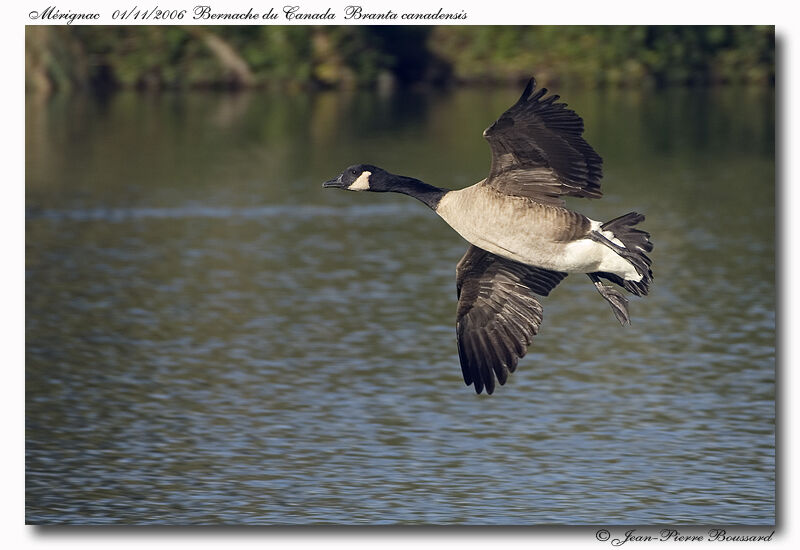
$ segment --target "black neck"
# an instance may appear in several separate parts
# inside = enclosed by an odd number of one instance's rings
[[[413,178],[402,176],[396,176],[392,179],[389,191],[401,193],[411,196],[419,200],[435,211],[440,200],[449,190],[433,186]]]

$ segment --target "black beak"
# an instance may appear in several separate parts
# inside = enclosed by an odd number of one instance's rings
[[[339,188],[343,187],[342,178],[342,174],[340,174],[336,179],[332,179],[327,181],[322,184],[323,188]]]

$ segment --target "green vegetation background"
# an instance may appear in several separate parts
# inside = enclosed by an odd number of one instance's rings
[[[347,88],[375,86],[519,81],[533,73],[549,82],[587,86],[603,86],[735,83],[772,83],[774,79],[775,38],[773,26],[299,26],[215,26],[211,27],[149,26],[29,26],[26,33],[26,88],[30,91],[131,88],[160,89],[267,87],[288,88]]]

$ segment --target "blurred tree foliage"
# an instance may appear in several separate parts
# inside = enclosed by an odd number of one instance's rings
[[[742,83],[771,83],[774,79],[774,27],[768,26],[263,26],[122,26],[30,27],[26,31],[26,87],[30,90],[141,88],[159,89],[265,87],[352,87],[423,83],[518,81],[534,73],[549,81],[568,82],[586,86],[607,85]]]

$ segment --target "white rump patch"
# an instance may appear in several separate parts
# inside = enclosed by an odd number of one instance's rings
[[[595,231],[601,234],[607,238],[612,242],[624,248],[626,248],[624,244],[617,238],[614,235],[611,231],[601,230],[602,222],[590,220],[591,228],[592,231]]]
[[[370,171],[365,171],[346,189],[354,191],[366,191],[370,189],[369,180],[371,173]]]

